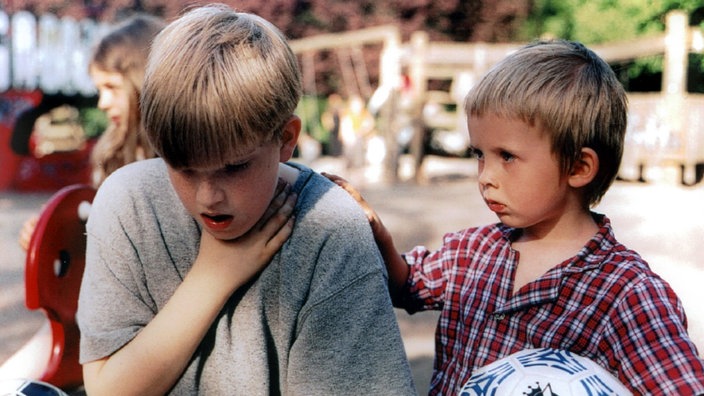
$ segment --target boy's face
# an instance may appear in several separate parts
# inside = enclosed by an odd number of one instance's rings
[[[240,237],[256,224],[267,208],[274,194],[279,179],[279,163],[289,160],[293,152],[300,128],[300,122],[295,116],[293,130],[289,122],[285,128],[284,137],[281,142],[276,141],[263,144],[245,151],[245,153],[232,157],[230,163],[217,167],[201,167],[182,169],[174,169],[168,165],[168,172],[173,186],[186,209],[205,230],[220,240],[230,240]],[[290,133],[297,127],[295,134]]]
[[[468,116],[468,126],[471,145],[478,159],[478,180],[480,191],[487,205],[505,225],[518,228],[525,228],[548,222],[557,221],[567,208],[569,188],[566,177],[562,175],[557,159],[552,151],[549,136],[537,126],[532,126],[518,119],[505,119],[492,114],[486,114],[482,116]]]

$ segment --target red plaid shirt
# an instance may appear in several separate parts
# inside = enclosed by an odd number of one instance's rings
[[[422,310],[441,310],[435,342],[436,353],[430,395],[455,395],[474,370],[510,354],[527,348],[546,347],[569,350],[590,358],[610,370],[636,394],[683,395],[704,394],[704,363],[686,332],[686,318],[681,303],[669,285],[654,273],[640,256],[617,242],[608,219],[595,214],[601,230],[574,257],[554,267],[540,278],[524,286],[516,295],[512,295],[514,273],[518,260],[518,253],[511,249],[512,236],[517,230],[498,224],[447,234],[440,250],[431,252],[421,246],[404,255],[411,268],[405,294],[395,299],[395,305],[411,312]]]

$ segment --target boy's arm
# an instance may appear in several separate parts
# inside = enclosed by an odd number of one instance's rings
[[[87,394],[114,394],[116,390],[125,395],[163,394],[173,387],[190,361],[193,354],[231,294],[246,283],[265,266],[291,234],[293,223],[292,213],[297,195],[289,193],[287,187],[277,195],[262,219],[250,232],[234,241],[219,241],[203,231],[199,253],[191,269],[162,310],[144,327],[134,339],[110,356],[84,365],[84,380]]]
[[[346,191],[354,198],[364,211],[370,224],[376,243],[384,261],[389,275],[389,287],[391,295],[395,296],[405,285],[409,275],[409,267],[401,255],[396,248],[389,230],[385,227],[379,216],[363,197],[360,192],[353,187],[348,181],[341,177],[336,175],[323,172],[323,175]]]
[[[681,303],[675,293],[667,283],[658,278],[651,277],[640,280],[627,288],[624,296],[614,310],[614,315],[607,321],[609,328],[603,341],[605,348],[608,352],[611,366],[619,368],[619,378],[637,394],[651,394],[704,395],[704,362],[686,331],[686,317]]]
[[[366,224],[360,222],[356,214],[345,213],[340,216],[342,220],[330,227],[315,249],[289,249],[283,260],[315,260],[317,270],[313,273],[305,293],[306,301],[296,318],[296,335],[287,359],[288,369],[282,394],[350,395],[357,394],[382,395],[416,395],[409,366],[387,286],[388,279],[383,269],[379,252],[372,241]],[[318,228],[317,219],[312,215],[307,225]],[[306,230],[314,234],[315,230],[301,228],[299,232]],[[343,207],[350,208],[348,201]]]

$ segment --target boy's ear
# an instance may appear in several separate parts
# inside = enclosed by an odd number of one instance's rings
[[[293,155],[294,150],[298,140],[302,125],[301,120],[298,116],[294,115],[286,122],[283,128],[282,138],[280,144],[280,162],[287,162]]]
[[[574,164],[570,173],[568,176],[568,181],[569,185],[575,188],[579,188],[585,186],[591,182],[597,174],[599,167],[599,159],[597,154],[592,148],[582,148],[578,159]]]

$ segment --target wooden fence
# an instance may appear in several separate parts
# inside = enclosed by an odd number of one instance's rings
[[[630,177],[643,178],[643,173],[650,167],[676,166],[681,168],[681,183],[689,185],[701,180],[704,166],[704,95],[686,93],[688,53],[701,53],[704,48],[704,38],[700,28],[687,26],[688,16],[679,10],[667,14],[665,34],[633,40],[589,46],[610,64],[656,55],[664,55],[662,91],[648,94],[629,94],[629,124],[622,170]],[[454,126],[467,128],[455,118],[462,117],[455,112],[441,112],[433,116],[435,120],[423,115],[423,109],[429,103],[451,104],[460,110],[463,95],[476,80],[498,61],[518,48],[522,44],[451,43],[429,42],[424,32],[417,32],[401,50],[401,70],[411,76],[414,86],[415,107],[413,113],[417,120],[417,141],[415,145],[416,169],[420,171],[423,156],[420,147],[424,128],[429,124],[435,123],[439,129],[450,129]],[[452,89],[448,92],[428,92],[426,83],[432,79],[450,80]],[[459,130],[460,135],[466,135],[466,130]],[[635,177],[632,169],[637,169]]]

